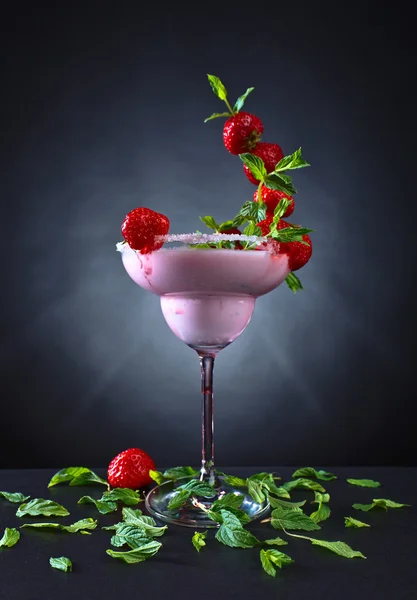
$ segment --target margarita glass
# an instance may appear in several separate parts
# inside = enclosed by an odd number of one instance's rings
[[[175,482],[169,481],[153,488],[146,497],[146,506],[150,513],[164,521],[194,527],[215,527],[219,525],[206,515],[212,503],[229,492],[242,496],[242,508],[252,520],[261,516],[269,509],[268,502],[256,503],[245,488],[233,486],[225,480],[224,475],[216,471],[214,466],[213,373],[214,362],[218,352],[233,342],[244,330],[250,321],[257,298],[273,290],[282,283],[290,272],[287,255],[274,253],[267,246],[267,239],[253,236],[219,234],[211,235],[184,234],[165,236],[163,248],[145,255],[133,250],[126,244],[117,244],[127,273],[137,285],[159,296],[163,315],[168,325],[175,335],[198,353],[201,369],[202,399],[202,456],[199,480],[213,486],[213,497],[192,496],[184,505],[174,510],[168,508],[169,501],[176,495],[176,488],[184,483],[184,478]],[[200,248],[201,242],[216,244],[223,241],[231,242],[236,240],[248,244],[252,249]],[[171,242],[181,242],[180,246],[170,247]]]

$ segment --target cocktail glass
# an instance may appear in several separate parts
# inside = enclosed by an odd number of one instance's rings
[[[198,354],[201,368],[202,406],[202,453],[199,480],[213,486],[212,498],[193,496],[179,509],[171,510],[167,506],[176,493],[176,488],[188,480],[169,481],[155,487],[147,494],[146,507],[150,513],[163,521],[193,527],[214,527],[219,525],[208,517],[207,513],[213,502],[228,493],[233,493],[242,497],[241,510],[245,511],[251,520],[261,517],[269,510],[268,502],[255,502],[244,487],[232,485],[222,473],[216,470],[214,465],[213,370],[215,358],[220,351],[234,341],[246,328],[251,318],[257,298],[273,290],[283,282],[289,273],[287,256],[273,253],[266,249],[255,249],[261,238],[253,242],[254,250],[241,250],[217,248],[203,249],[183,243],[179,246],[171,247],[169,241],[181,238],[187,242],[187,235],[166,237],[166,241],[161,249],[144,255],[130,249],[127,244],[118,245],[126,271],[136,284],[160,297],[162,312],[168,325],[175,335]],[[217,235],[212,237],[217,243],[220,239],[233,240],[240,236]]]

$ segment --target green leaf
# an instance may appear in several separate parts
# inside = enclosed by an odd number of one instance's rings
[[[349,484],[361,487],[376,488],[381,486],[381,484],[377,481],[372,480],[368,479],[346,479]]]
[[[8,501],[12,503],[22,503],[29,499],[31,497],[18,492],[13,493],[4,491],[0,491],[0,498],[2,497]]]
[[[72,571],[72,563],[70,559],[66,557],[62,556],[63,557],[55,557],[57,558],[51,557],[49,560],[50,566],[55,569],[60,570],[65,572]]]
[[[302,243],[308,246],[308,242],[304,241],[303,236],[308,234],[315,230],[305,228],[288,226],[279,230],[274,230],[271,228],[270,236],[281,242],[285,243],[297,241]]]
[[[68,510],[61,505],[53,501],[40,498],[30,500],[28,503],[21,504],[16,512],[16,516],[21,517],[28,515],[31,516],[66,516],[70,514]]]
[[[153,540],[146,544],[128,551],[116,551],[109,549],[106,550],[106,553],[110,556],[121,560],[129,564],[133,564],[142,562],[155,555],[159,550],[162,545],[161,543],[155,540]]]
[[[122,515],[123,521],[127,524],[136,526],[144,529],[147,534],[152,537],[157,537],[163,535],[167,529],[167,525],[163,526],[157,526],[156,521],[151,517],[142,514],[140,510],[135,510],[130,508],[124,507],[122,510]]]
[[[330,517],[331,511],[330,507],[326,504],[320,504],[317,510],[310,514],[310,518],[316,523],[322,522]]]
[[[217,231],[219,230],[219,225],[212,216],[206,216],[202,217],[199,217],[202,222],[210,229],[214,229],[212,230]]]
[[[223,520],[215,536],[218,541],[230,547],[250,548],[259,543],[259,540],[243,527],[238,518],[227,510],[221,510],[220,512]]]
[[[260,543],[270,545],[274,545],[281,546],[286,545],[289,543],[287,541],[279,537],[276,537],[276,538],[264,540]]]
[[[187,501],[190,496],[201,496],[205,498],[210,498],[215,496],[216,492],[213,487],[196,479],[193,479],[182,485],[177,487],[168,504],[168,510],[174,510],[182,506]]]
[[[108,514],[117,510],[117,503],[112,501],[107,501],[99,500],[95,499],[90,496],[83,496],[78,500],[78,504],[94,504],[99,513],[104,514]]]
[[[294,530],[296,529],[308,531],[319,530],[320,526],[315,523],[311,518],[300,511],[300,512],[293,510],[287,510],[283,508],[275,508],[271,514],[271,525],[276,529],[283,530],[287,529]]]
[[[410,504],[398,503],[394,501],[387,499],[373,499],[372,504],[353,504],[353,508],[366,512],[372,509],[377,508],[381,508],[385,510],[389,508],[401,508],[411,506]]]
[[[183,489],[176,492],[174,493],[170,499],[168,505],[168,509],[171,510],[175,510],[179,508],[187,501],[191,494],[191,490]]]
[[[288,170],[301,168],[305,167],[310,166],[302,157],[302,151],[301,147],[290,155],[283,157],[278,163],[275,168],[275,173]]]
[[[249,494],[253,499],[256,503],[261,503],[265,501],[266,497],[265,493],[264,493],[262,488],[262,484],[256,481],[252,481],[248,479],[247,482],[248,490]]]
[[[323,493],[316,491],[314,493],[315,498],[313,502],[312,500],[312,503],[319,503],[317,504],[328,503],[330,500],[330,494],[326,493]]]
[[[195,469],[190,466],[178,466],[166,470],[163,475],[171,480],[175,481],[181,478],[188,477],[193,477],[199,474],[200,471]]]
[[[285,490],[289,492],[296,488],[312,490],[313,491],[318,491],[324,493],[325,491],[322,485],[315,481],[303,478],[299,478],[294,480],[286,482],[282,486]]]
[[[67,482],[69,481],[71,486],[76,486],[92,484],[101,484],[108,487],[108,483],[86,467],[68,467],[57,472],[51,479],[47,487],[52,487],[60,483]]]
[[[230,229],[234,227],[233,220],[229,220],[222,223],[218,226],[218,231],[221,233],[223,233]]]
[[[249,236],[254,236],[252,235],[258,236],[262,236],[262,232],[260,228],[253,222],[252,222],[244,229],[243,234]]]
[[[227,96],[227,92],[225,87],[221,81],[217,76],[208,74],[208,79],[211,87],[213,91],[218,98],[222,100],[226,100]]]
[[[163,474],[160,472],[156,470],[150,470],[149,473],[149,475],[153,481],[154,480],[158,485],[160,485],[166,481],[168,481],[168,478],[165,478]]]
[[[288,208],[291,203],[291,201],[290,200],[286,198],[282,198],[277,205],[274,210],[274,217],[273,219],[276,224],[284,215]]]
[[[139,492],[126,488],[115,488],[108,492],[104,492],[102,497],[100,500],[104,502],[115,501],[119,501],[126,505],[130,506],[138,504],[142,499]]]
[[[240,494],[228,493],[214,502],[211,507],[211,510],[215,511],[227,507],[227,508],[231,507],[239,509],[244,499],[244,495]]]
[[[303,478],[314,477],[320,480],[329,481],[337,479],[336,475],[326,471],[322,470],[317,470],[311,467],[306,467],[296,470],[292,475],[292,477],[299,477]]]
[[[116,547],[121,547],[124,545],[128,545],[132,549],[140,547],[152,541],[152,537],[148,536],[144,528],[122,522],[122,523],[117,524],[115,535],[111,539],[111,544]]]
[[[10,528],[6,527],[3,535],[1,539],[0,540],[0,547],[6,547],[10,548],[12,547],[19,541],[20,537],[20,532],[15,528]]]
[[[263,548],[260,552],[260,558],[262,566],[265,572],[269,575],[275,577],[276,573],[276,567],[281,568],[285,565],[288,565],[294,562],[293,559],[286,554],[273,549],[263,550]]]
[[[262,202],[262,203],[250,201],[246,201],[242,206],[239,213],[240,217],[248,221],[252,221],[258,223],[266,218],[266,204]]]
[[[236,113],[240,112],[249,94],[256,88],[252,87],[251,87],[247,89],[245,93],[238,98],[233,108],[234,113]]]
[[[240,214],[236,215],[232,221],[232,227],[239,227],[248,220],[245,216],[239,213]],[[241,478],[236,478],[239,479]]]
[[[205,532],[195,532],[193,536],[192,537],[192,543],[195,549],[196,549],[198,553],[206,544],[207,531]]]
[[[295,293],[298,291],[303,289],[302,283],[301,282],[299,278],[292,272],[290,272],[287,276],[285,281],[290,289]]]
[[[366,523],[351,517],[344,517],[345,523],[345,527],[348,528],[359,528],[370,527],[370,525]]]
[[[294,195],[297,191],[292,182],[291,177],[286,177],[272,173],[264,177],[263,181],[264,185],[270,189],[281,191],[290,196]]]
[[[239,487],[246,488],[246,480],[242,479],[242,478],[231,475],[225,475],[224,478],[225,483],[226,483],[234,487]]]
[[[223,117],[229,117],[233,115],[229,112],[225,112],[223,113],[214,113],[209,117],[204,120],[204,124],[205,123],[216,118]]]
[[[332,542],[311,538],[310,537],[297,535],[298,536],[293,535],[293,537],[297,537],[308,540],[314,545],[320,546],[329,550],[342,557],[351,559],[356,557],[365,559],[366,558],[361,552],[353,550],[350,546],[343,542],[338,541]]]
[[[305,505],[306,500],[298,502],[291,502],[279,499],[280,498],[274,498],[273,496],[269,496],[269,501],[272,508],[282,508],[286,510],[291,510],[301,512],[301,507]]]
[[[239,520],[242,525],[248,524],[251,520],[247,513],[242,510],[238,508],[235,508],[231,506],[226,506],[223,510],[227,511],[234,515]],[[214,521],[221,524],[224,521],[219,510],[217,511],[212,509],[207,512],[207,516]]]
[[[252,175],[259,181],[263,181],[267,176],[267,172],[266,168],[262,159],[253,154],[249,153],[243,153],[238,155],[246,167],[247,166]]]
[[[56,523],[27,523],[21,526],[21,528],[49,528],[68,532],[69,533],[87,533],[87,530],[92,530],[96,529],[97,525],[97,521],[90,518],[86,518],[78,521],[70,525],[63,525]]]

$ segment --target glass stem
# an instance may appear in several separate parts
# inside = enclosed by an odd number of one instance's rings
[[[200,481],[207,481],[210,485],[214,485],[215,481],[214,458],[214,408],[213,385],[213,374],[215,355],[199,354],[201,370],[202,404],[202,461],[200,475]]]

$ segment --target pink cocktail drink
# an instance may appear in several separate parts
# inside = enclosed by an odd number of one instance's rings
[[[172,331],[183,341],[196,350],[220,350],[237,338],[247,326],[253,313],[256,298],[268,293],[282,283],[290,272],[287,255],[275,255],[265,250],[252,250],[204,249],[181,247],[161,250],[143,255],[128,248],[121,253],[126,271],[136,284],[144,289],[160,296],[163,315]]]

